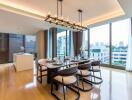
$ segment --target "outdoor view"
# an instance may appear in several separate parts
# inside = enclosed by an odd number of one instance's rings
[[[109,64],[109,24],[105,24],[107,25],[104,25],[96,27],[90,29],[90,58],[93,58],[98,59],[102,61],[102,63],[107,64]]]
[[[57,35],[57,56],[62,57],[71,55],[70,54],[70,50],[71,44],[70,43],[71,39],[70,35],[70,31],[60,31],[62,32],[58,32]]]
[[[62,32],[57,33],[57,56],[65,56],[66,54],[66,31],[62,31]]]
[[[83,31],[83,42],[82,40],[83,44],[82,42],[82,47],[84,51],[84,55],[83,55],[86,59],[88,56],[88,31],[86,30],[87,31]]]
[[[128,46],[128,36],[130,32],[130,19],[125,19],[125,20],[114,22],[112,24],[112,48],[111,46],[112,50],[112,65],[125,67],[126,65],[127,56]],[[109,64],[109,41],[110,43],[109,38],[109,24],[104,24],[106,25],[102,25],[97,27],[90,28],[90,58],[94,58],[99,59],[101,60],[103,64]],[[85,39],[86,38],[88,37],[86,33],[84,31],[84,36],[85,43],[83,43],[86,47],[87,49],[87,41],[89,40]]]
[[[112,23],[112,65],[121,66],[125,67],[126,65],[127,56],[128,46],[128,36],[130,32],[130,19],[125,19],[127,20],[124,20]]]
[[[35,53],[36,51],[36,36],[32,35],[26,35],[25,38],[25,48],[26,52],[31,53]]]
[[[114,22],[112,24],[112,43],[111,50],[112,48],[112,56],[111,54],[112,65],[124,67],[126,66],[127,55],[128,47],[128,36],[130,32],[130,19],[125,19],[125,20]],[[97,27],[90,28],[90,58],[100,59],[101,60],[103,64],[109,64],[110,58],[109,60],[110,56],[109,46],[110,40],[109,42],[110,38],[110,29],[109,24],[105,24]],[[71,55],[70,54],[70,43],[71,37],[69,31],[62,31],[57,33],[57,56]],[[85,56],[88,56],[88,31],[84,31],[83,34],[83,41],[82,45]]]

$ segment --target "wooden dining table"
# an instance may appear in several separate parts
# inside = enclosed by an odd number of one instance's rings
[[[47,83],[50,84],[52,79],[53,76],[54,78],[54,76],[58,74],[56,73],[60,70],[62,70],[68,67],[73,67],[71,66],[77,67],[78,64],[88,62],[91,60],[89,59],[80,59],[76,60],[67,60],[61,63],[56,63],[52,61],[50,61],[46,64],[47,70]]]

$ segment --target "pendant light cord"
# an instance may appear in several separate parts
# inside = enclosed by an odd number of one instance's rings
[[[57,1],[57,19],[58,17],[58,0]]]
[[[82,27],[82,10],[80,8],[78,11],[79,19],[79,21]]]
[[[61,18],[62,16],[62,0],[61,2]]]
[[[82,12],[80,12],[81,16],[81,27],[82,25]]]

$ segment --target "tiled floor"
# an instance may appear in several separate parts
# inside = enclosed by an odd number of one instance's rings
[[[49,86],[46,82],[46,79],[43,80],[43,85],[39,84],[36,80],[35,71],[31,70],[19,72],[15,72],[13,67],[12,64],[3,64],[5,65],[0,65],[0,100],[55,100],[55,99],[50,93],[50,84]],[[94,86],[94,89],[89,92],[81,92],[81,96],[80,100],[132,100],[132,73],[120,70],[113,69],[109,68],[102,67],[102,72],[103,80],[104,80],[102,84],[100,85]],[[75,94],[69,91],[68,96],[68,100],[74,100]],[[59,95],[61,95],[60,93]]]

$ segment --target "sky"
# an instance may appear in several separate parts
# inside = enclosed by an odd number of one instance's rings
[[[123,20],[115,22],[112,23],[112,45],[118,46],[120,42],[123,42],[125,46],[126,45],[128,44],[128,38],[130,31],[131,33],[131,28],[130,19],[126,19],[124,20]],[[90,44],[94,44],[98,42],[103,42],[105,44],[109,44],[109,24],[104,24],[106,25],[97,26],[99,27],[94,27],[90,29]],[[64,36],[65,31],[64,31],[62,33],[61,31],[58,35],[57,33],[57,37]],[[86,42],[87,40],[88,34],[85,34],[83,38],[85,39]],[[87,31],[84,31],[84,33],[87,33]]]
[[[120,41],[124,42],[124,45],[127,45],[128,43],[128,38],[130,31],[131,33],[130,23],[130,19],[126,19],[121,21],[115,22],[113,22],[112,25],[112,44],[114,45],[118,45]],[[95,27],[90,29],[90,44],[95,44],[97,42],[109,43],[109,24],[106,24],[101,26]]]

